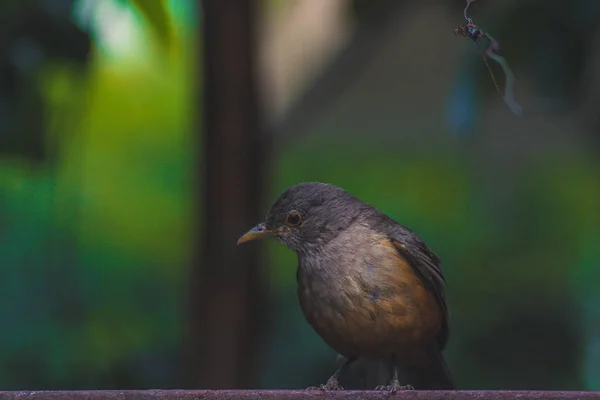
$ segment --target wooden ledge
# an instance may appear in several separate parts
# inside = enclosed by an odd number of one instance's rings
[[[466,399],[479,400],[487,399],[498,400],[516,399],[523,400],[570,399],[586,400],[591,399],[600,400],[600,392],[570,391],[402,391],[392,395],[384,392],[370,391],[343,391],[331,392],[292,390],[141,390],[123,391],[112,390],[108,391],[0,391],[0,400],[202,400],[219,400],[232,399],[250,400],[259,399],[263,400],[278,399],[285,400],[326,399],[353,400],[386,399],[395,398],[399,399],[450,400]]]

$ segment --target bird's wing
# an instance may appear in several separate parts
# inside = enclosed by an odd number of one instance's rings
[[[441,351],[445,346],[447,342],[449,334],[448,322],[449,316],[449,311],[446,300],[445,290],[446,284],[442,271],[439,257],[426,245],[420,237],[407,228],[400,225],[394,221],[394,228],[388,232],[390,239],[398,250],[410,263],[420,276],[425,285],[435,296],[443,312],[444,317],[441,329],[437,337],[437,341]]]

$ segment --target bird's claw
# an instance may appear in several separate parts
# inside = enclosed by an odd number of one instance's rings
[[[399,381],[395,379],[388,385],[381,385],[376,387],[375,390],[382,391],[386,391],[392,394],[400,390],[414,390],[414,387],[410,385],[401,385]]]
[[[342,386],[339,383],[337,379],[331,378],[327,381],[327,383],[326,384],[322,384],[316,387],[312,386],[306,389],[306,390],[310,391],[314,390],[329,391],[344,390]]]

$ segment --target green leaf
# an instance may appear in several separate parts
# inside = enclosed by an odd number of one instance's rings
[[[170,41],[170,34],[169,19],[166,1],[164,0],[130,0],[132,5],[135,6],[146,19],[154,32],[163,45],[167,46]]]

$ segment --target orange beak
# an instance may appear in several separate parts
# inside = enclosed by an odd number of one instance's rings
[[[260,223],[240,237],[237,241],[237,245],[250,241],[264,238],[273,235],[274,231],[270,230],[266,227],[265,223]]]

